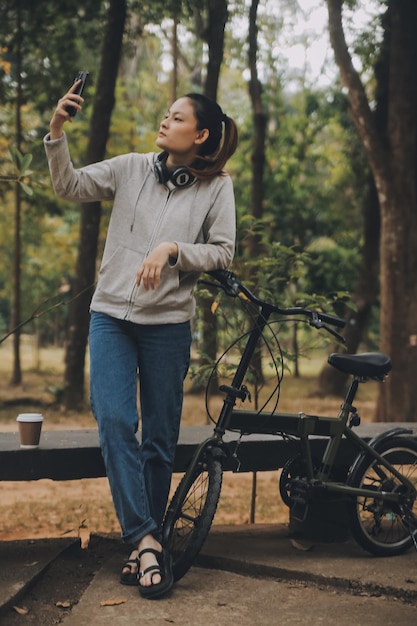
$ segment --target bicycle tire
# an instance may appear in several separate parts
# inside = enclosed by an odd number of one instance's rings
[[[403,505],[402,509],[397,505],[392,505],[380,496],[381,492],[400,492],[405,488],[399,480],[383,466],[380,462],[369,455],[365,456],[348,478],[347,485],[357,488],[365,487],[376,491],[376,496],[371,498],[360,496],[354,497],[349,504],[349,509],[352,535],[365,550],[377,556],[393,556],[402,554],[415,544],[413,538],[417,540],[417,441],[401,437],[393,437],[380,444],[377,449],[378,453],[386,459],[414,485],[414,492]]]
[[[222,466],[219,460],[208,455],[202,463],[198,464],[194,472],[190,474],[185,473],[175,492],[166,514],[163,526],[163,538],[164,546],[170,551],[172,558],[174,580],[177,581],[184,576],[194,562],[206,539],[216,512],[222,485]]]

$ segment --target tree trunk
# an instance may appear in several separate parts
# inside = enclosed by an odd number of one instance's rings
[[[225,28],[228,18],[228,13],[227,0],[208,0],[208,24],[206,32],[206,39],[208,46],[208,56],[206,80],[204,90],[205,95],[215,100],[217,99],[218,86],[221,66],[224,54],[224,34]]]
[[[417,249],[415,245],[417,230],[416,168],[417,110],[417,40],[415,36],[415,25],[417,21],[417,3],[413,0],[389,1],[385,28],[389,29],[389,72],[387,139],[380,133],[369,105],[364,87],[352,63],[345,40],[341,17],[342,0],[328,0],[330,38],[343,83],[348,90],[353,119],[363,143],[374,178],[378,194],[381,216],[380,263],[380,285],[381,299],[380,322],[380,350],[391,355],[393,370],[385,384],[380,387],[377,415],[378,421],[415,421],[417,416],[417,386],[414,381],[417,367]]]
[[[252,0],[249,19],[249,67],[250,71],[249,92],[252,106],[253,118],[253,141],[252,164],[251,203],[251,213],[256,219],[260,219],[263,214],[264,188],[265,146],[267,116],[264,110],[262,98],[262,85],[258,77],[257,64],[257,11],[259,0]],[[250,238],[249,249],[252,258],[256,258],[260,252],[260,244],[259,237],[255,235]]]
[[[367,329],[372,309],[376,302],[379,294],[379,257],[380,235],[380,212],[378,196],[372,173],[369,174],[369,189],[364,201],[364,210],[363,243],[360,273],[358,282],[352,299],[356,307],[356,311],[349,310],[346,316],[346,326],[343,332],[346,343],[345,347],[338,343],[332,347],[332,352],[339,352],[346,349],[348,353],[356,353]],[[376,82],[376,97],[375,120],[380,133],[386,138],[387,134],[388,87],[389,69],[389,37],[386,29],[380,52],[374,67]],[[321,371],[318,381],[318,394],[323,396],[328,395],[338,396],[343,395],[349,376],[326,364]]]
[[[267,119],[262,100],[262,85],[258,77],[257,60],[258,45],[257,36],[258,31],[257,22],[257,13],[259,0],[252,0],[249,13],[249,46],[248,59],[250,72],[249,91],[252,106],[253,118],[253,139],[252,164],[251,199],[251,213],[255,219],[259,220],[263,216],[264,186],[265,147]],[[253,233],[248,240],[248,251],[250,259],[258,259],[261,255],[261,236]],[[254,369],[256,384],[261,386],[264,381],[262,369],[261,350],[257,349],[252,364]]]
[[[11,380],[11,384],[16,386],[20,384],[22,380],[20,353],[20,346],[21,298],[21,190],[20,186],[17,182],[15,186],[14,245],[13,274],[13,295],[11,315],[11,330],[16,329],[13,334],[13,368]],[[18,3],[17,10],[16,26],[17,30],[16,51],[16,78],[17,82],[16,115],[16,147],[20,153],[21,147],[22,134],[21,115],[21,108],[23,103],[22,88],[22,39],[23,35],[20,3]]]
[[[65,365],[63,404],[68,409],[76,409],[84,404],[84,379],[85,357],[89,325],[89,308],[95,277],[101,207],[100,203],[85,203],[82,208],[80,231],[80,240],[74,285],[74,293],[82,294],[72,302],[69,314],[69,334]],[[115,99],[114,95],[122,44],[126,13],[126,0],[110,0],[106,30],[104,37],[99,75],[97,81],[86,159],[88,164],[104,159],[113,107]]]
[[[379,292],[379,282],[378,278],[379,264],[380,217],[379,212],[379,204],[373,179],[371,179],[369,192],[365,204],[364,227],[364,241],[359,281],[352,299],[356,306],[356,310],[349,309],[345,318],[346,324],[343,334],[346,342],[345,346],[338,343],[332,347],[332,352],[342,352],[346,349],[348,353],[355,354],[366,331],[371,313]],[[320,373],[318,380],[318,388],[317,393],[322,396],[329,395],[342,396],[349,376],[326,364]]]
[[[223,60],[224,42],[224,32],[228,17],[227,0],[208,0],[208,24],[204,34],[208,47],[209,54],[207,66],[207,74],[204,89],[204,95],[216,101],[221,64]],[[207,364],[212,363],[214,364],[217,358],[217,349],[218,345],[217,336],[217,318],[212,312],[207,300],[204,300],[202,308],[202,341],[201,352],[203,355],[203,363]],[[210,395],[218,393],[218,379],[215,372],[211,379],[210,387],[207,393]],[[195,387],[193,391],[199,391]]]
[[[177,2],[173,6],[173,14],[172,19],[173,19],[171,39],[171,52],[173,67],[171,77],[171,96],[170,98],[171,102],[175,102],[177,99],[178,71],[179,52],[178,49],[178,19],[180,7]]]
[[[415,26],[417,22],[417,4],[412,0],[405,0],[400,3],[390,0],[391,59],[390,68],[390,105],[388,123],[388,132],[391,150],[392,175],[390,193],[385,196],[387,202],[381,207],[382,219],[381,263],[381,350],[387,352],[392,358],[393,370],[385,385],[381,389],[378,401],[378,418],[387,421],[415,421],[417,417],[417,387],[415,383],[415,374],[417,367],[417,250],[416,246],[417,226],[416,172],[417,162],[416,154],[417,142],[417,41],[415,35]]]
[[[13,298],[11,312],[11,330],[13,330],[13,364],[11,381],[11,385],[18,386],[22,381],[22,377],[20,353],[20,341],[21,333],[20,329],[21,315],[21,192],[20,185],[16,183],[15,188],[15,223],[14,230],[15,234],[14,247],[13,274]]]
[[[253,115],[253,138],[251,196],[251,213],[255,219],[259,220],[263,214],[264,190],[265,144],[266,135],[267,117],[265,113],[262,98],[262,85],[258,75],[257,57],[258,49],[258,38],[257,13],[259,0],[252,0],[249,11],[248,62],[250,71],[249,90]],[[258,411],[259,389],[264,383],[262,364],[262,350],[259,344],[253,356],[251,367],[251,372],[254,378],[255,396],[254,408]],[[259,258],[261,254],[261,243],[259,235],[254,234],[249,237],[248,245],[249,259]],[[257,476],[255,471],[252,476],[252,486],[250,516],[250,523],[255,523],[256,511]]]

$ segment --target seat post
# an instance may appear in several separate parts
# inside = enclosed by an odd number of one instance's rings
[[[345,397],[345,402],[348,404],[352,404],[357,392],[360,380],[359,378],[355,377],[354,377],[349,386]]]

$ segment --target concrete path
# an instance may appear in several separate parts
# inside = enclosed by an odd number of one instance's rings
[[[340,626],[370,626],[382,624],[386,626],[410,626],[417,622],[417,554],[414,550],[396,558],[376,558],[365,553],[352,541],[335,544],[296,542],[290,539],[285,525],[256,525],[252,526],[213,526],[198,562],[181,581],[177,583],[169,597],[156,601],[143,600],[136,589],[118,584],[119,571],[125,554],[123,546],[117,547],[101,567],[77,604],[63,618],[63,626],[119,626],[136,623],[146,626],[166,626],[171,623],[186,626],[231,626],[252,626],[258,623],[264,626],[311,625],[336,623]],[[0,587],[4,587],[7,576],[0,577]],[[0,558],[3,566],[3,544],[0,543]]]

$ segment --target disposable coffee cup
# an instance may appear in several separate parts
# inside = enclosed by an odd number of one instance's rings
[[[18,423],[20,443],[20,448],[30,449],[37,448],[39,444],[43,420],[44,418],[42,414],[36,413],[24,413],[18,415],[16,419]]]

